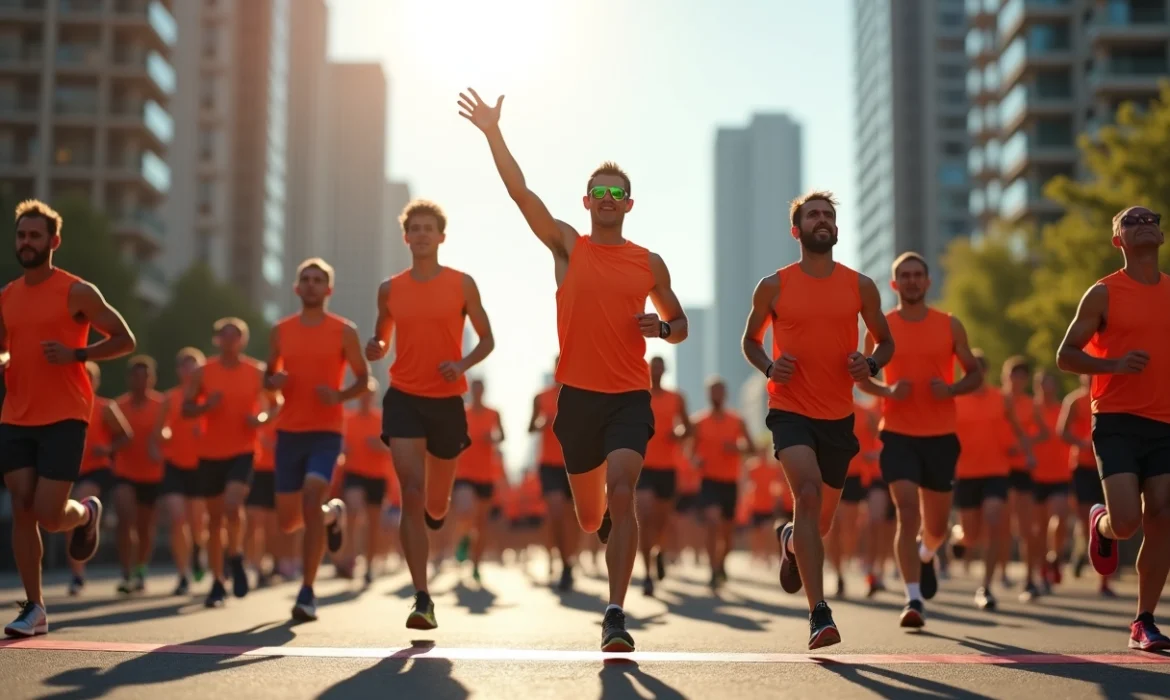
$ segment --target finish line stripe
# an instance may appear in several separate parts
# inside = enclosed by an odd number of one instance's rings
[[[834,654],[822,655],[778,653],[637,652],[630,654],[610,654],[596,651],[418,647],[397,648],[309,647],[286,646],[278,647],[219,646],[190,644],[169,645],[137,643],[72,641],[43,638],[0,640],[0,649],[55,651],[270,657],[441,659],[471,661],[552,662],[591,662],[625,660],[641,662],[785,664],[801,663],[855,665],[956,664],[979,665],[1059,665],[1082,664],[1115,665],[1153,665],[1170,664],[1170,656],[1137,652],[1121,654],[1038,654],[1004,655],[958,654]]]

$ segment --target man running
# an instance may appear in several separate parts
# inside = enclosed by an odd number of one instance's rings
[[[205,436],[200,442],[199,485],[200,494],[205,500],[209,523],[208,561],[214,580],[205,603],[208,608],[222,606],[226,600],[224,540],[221,533],[226,527],[227,553],[235,597],[244,597],[250,589],[243,558],[245,503],[251,483],[258,427],[268,419],[263,363],[245,354],[249,338],[249,328],[241,318],[229,317],[218,320],[213,327],[214,341],[220,352],[192,374],[186,388],[183,415],[190,418],[203,417]]]
[[[948,535],[954,475],[961,447],[956,434],[954,398],[978,389],[983,381],[980,366],[972,354],[963,325],[954,315],[932,309],[925,301],[931,282],[927,263],[919,253],[906,252],[893,262],[891,287],[898,295],[898,306],[885,317],[899,352],[884,369],[884,384],[871,379],[858,384],[861,390],[882,399],[882,419],[879,427],[882,446],[880,461],[883,480],[888,484],[898,517],[895,538],[896,557],[906,590],[907,603],[900,617],[901,627],[920,628],[925,624],[924,600],[933,598],[939,587],[933,557]],[[964,371],[964,377],[955,382],[954,369],[956,358]],[[872,352],[875,340],[867,337],[866,352]]]
[[[473,567],[472,575],[475,582],[480,582],[479,564],[482,558],[488,516],[491,507],[496,477],[495,468],[495,456],[505,436],[499,412],[483,403],[485,387],[482,378],[471,381],[471,400],[466,409],[470,445],[460,456],[457,463],[456,478],[453,489],[457,546],[455,552],[455,560],[461,564],[471,556]]]
[[[868,490],[864,482],[865,476],[873,471],[873,466],[880,457],[880,446],[877,427],[879,421],[877,408],[869,403],[856,402],[854,406],[854,432],[859,444],[859,452],[850,462],[840,499],[834,518],[834,522],[828,534],[827,551],[837,577],[836,597],[843,600],[846,596],[845,569],[857,551],[860,521],[859,516],[860,504],[868,498]],[[873,582],[867,581],[872,588]]]
[[[27,598],[15,620],[5,627],[5,635],[26,637],[49,632],[41,579],[43,552],[40,530],[70,533],[68,552],[74,561],[87,562],[97,550],[102,510],[101,502],[94,496],[79,502],[69,498],[84,457],[87,427],[93,412],[94,394],[84,363],[111,359],[131,353],[137,344],[121,315],[106,302],[97,287],[53,265],[52,256],[62,243],[62,217],[45,203],[29,199],[15,208],[15,254],[24,274],[0,290],[0,366],[4,367],[5,398],[0,416],[0,469],[13,504],[13,555]],[[87,344],[91,327],[105,337],[91,345]]]
[[[116,590],[123,594],[144,592],[146,569],[154,550],[155,508],[161,489],[164,471],[159,432],[165,415],[163,395],[155,390],[157,365],[151,356],[139,355],[129,361],[129,391],[117,399],[118,407],[126,418],[132,434],[130,442],[116,454],[114,464],[115,485],[114,502],[117,518],[117,532],[118,548],[123,570],[123,579]]]
[[[370,377],[370,391],[359,397],[357,410],[346,413],[344,440],[345,465],[343,471],[342,497],[346,504],[347,520],[346,531],[350,536],[345,538],[342,562],[337,568],[342,578],[352,578],[355,569],[359,524],[365,522],[365,568],[364,581],[366,585],[372,584],[374,560],[380,548],[381,532],[381,509],[387,493],[387,480],[393,468],[388,447],[381,441],[382,425],[382,411],[373,404],[379,383]]]
[[[853,385],[877,374],[892,358],[895,348],[874,281],[834,261],[831,253],[838,239],[835,196],[828,192],[812,192],[794,200],[790,206],[791,235],[800,242],[802,259],[762,279],[756,287],[742,342],[746,360],[769,379],[769,411],[766,422],[772,433],[775,451],[795,496],[794,520],[778,532],[781,549],[781,585],[790,594],[805,588],[810,611],[810,650],[838,643],[841,638],[823,594],[824,535],[829,531],[851,460],[861,449],[854,434]],[[859,344],[859,315],[876,342],[869,358],[857,351]],[[770,323],[774,345],[770,355],[762,345]]]
[[[174,593],[181,596],[189,593],[190,579],[193,557],[193,541],[197,543],[201,532],[203,507],[200,496],[198,474],[200,442],[203,438],[203,420],[183,416],[184,397],[193,375],[205,364],[206,359],[201,351],[191,346],[180,350],[175,360],[179,384],[165,393],[157,433],[162,442],[162,451],[165,462],[162,494],[170,525],[170,541],[173,558],[179,577]]]
[[[557,319],[561,360],[555,373],[561,385],[555,431],[563,450],[580,527],[608,544],[609,601],[603,621],[602,650],[609,652],[634,651],[634,642],[625,628],[624,602],[637,555],[639,529],[635,515],[634,494],[648,444],[655,431],[650,392],[650,372],[645,358],[646,338],[660,338],[676,344],[687,338],[687,320],[671,286],[669,272],[661,257],[623,238],[623,219],[633,206],[629,176],[614,163],[605,163],[590,175],[582,204],[591,213],[591,234],[582,237],[566,222],[555,220],[539,197],[528,188],[523,173],[509,151],[498,125],[503,96],[492,107],[470,89],[471,96],[460,94],[461,114],[485,134],[501,179],[534,233],[553,254],[557,293]],[[658,313],[646,313],[646,299],[651,299]]]
[[[1009,453],[1010,476],[1009,487],[1009,514],[1015,526],[1015,533],[1020,545],[1021,557],[1025,566],[1025,584],[1020,596],[1021,602],[1030,602],[1042,593],[1033,577],[1042,558],[1043,539],[1038,539],[1034,525],[1035,489],[1033,474],[1037,464],[1034,446],[1048,439],[1048,433],[1037,403],[1029,391],[1032,378],[1031,362],[1024,356],[1014,356],[1005,361],[1001,374],[1002,389],[1016,441]],[[1006,565],[1011,552],[1010,538],[1001,551],[1006,587],[1007,583]]]
[[[317,620],[314,585],[325,548],[335,554],[344,543],[345,505],[339,498],[327,500],[335,466],[341,454],[344,419],[344,403],[369,391],[369,372],[356,328],[350,321],[327,311],[327,303],[336,277],[332,266],[320,258],[309,258],[298,266],[296,292],[301,302],[301,311],[278,322],[272,329],[264,388],[282,393],[284,400],[276,419],[277,433],[274,480],[278,521],[282,530],[289,534],[303,528],[303,582],[292,611],[292,619],[303,622]],[[341,390],[347,366],[354,377],[351,385]]]
[[[391,381],[383,400],[383,439],[389,444],[402,495],[403,507],[400,528],[402,547],[416,592],[414,606],[406,621],[407,628],[429,630],[438,626],[427,582],[428,530],[440,530],[449,509],[458,457],[469,445],[468,426],[462,396],[468,389],[465,373],[485,359],[495,347],[490,322],[473,277],[438,262],[439,247],[445,240],[446,216],[438,204],[420,200],[409,203],[399,218],[412,258],[411,266],[378,286],[376,328],[366,347],[366,358],[376,362],[387,354],[392,330],[395,334],[395,359],[390,371]],[[466,358],[462,356],[463,331],[469,319],[479,341]]]
[[[1061,562],[1067,537],[1070,471],[1068,460],[1068,448],[1057,428],[1063,408],[1057,376],[1049,370],[1040,370],[1035,376],[1033,394],[1044,425],[1047,438],[1034,446],[1036,466],[1032,474],[1033,482],[1035,539],[1038,544],[1036,559],[1040,570],[1040,585],[1045,593],[1051,592],[1051,586],[1060,584],[1062,580]]]
[[[1137,616],[1131,626],[1130,648],[1151,651],[1170,649],[1170,639],[1159,630],[1153,617],[1170,569],[1170,391],[1170,296],[1170,276],[1158,270],[1158,252],[1164,242],[1160,215],[1138,205],[1119,212],[1113,219],[1112,243],[1122,251],[1124,268],[1100,280],[1086,292],[1057,354],[1057,365],[1065,371],[1092,375],[1093,443],[1106,501],[1092,507],[1089,552],[1094,568],[1103,576],[1113,575],[1118,565],[1117,540],[1129,539],[1141,528],[1145,534],[1136,563],[1139,582]]]
[[[553,430],[556,415],[560,384],[554,381],[552,385],[542,390],[534,399],[533,411],[528,430],[530,434],[538,433],[540,441],[538,467],[542,490],[548,511],[548,525],[551,543],[558,551],[561,561],[561,576],[557,588],[563,592],[571,590],[573,583],[572,569],[578,543],[580,539],[580,529],[570,506],[572,502],[572,493],[565,468],[563,452]],[[559,362],[559,355],[554,361],[554,368]]]

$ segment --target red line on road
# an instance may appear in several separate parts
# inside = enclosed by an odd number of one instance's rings
[[[263,647],[73,641],[49,638],[0,640],[0,649],[52,651],[182,654],[232,656],[345,658],[400,658],[481,661],[560,662],[592,662],[622,659],[641,662],[790,664],[799,663],[858,665],[949,664],[1013,665],[1058,665],[1081,664],[1118,665],[1153,665],[1170,664],[1170,656],[1135,652],[1118,654],[1030,654],[1008,655],[960,654],[828,654],[685,652],[637,652],[630,654],[609,654],[598,651],[534,649],[409,647],[399,648],[325,647]]]

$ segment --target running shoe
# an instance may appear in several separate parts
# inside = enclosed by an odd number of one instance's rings
[[[810,614],[810,635],[808,647],[813,650],[837,644],[841,641],[840,634],[832,618],[831,610],[825,601],[819,601]]]
[[[919,629],[925,626],[925,614],[923,601],[919,600],[911,600],[904,606],[899,623],[901,628]]]
[[[4,628],[5,634],[10,637],[31,637],[37,635],[43,635],[48,633],[48,623],[46,611],[42,605],[30,601],[26,601],[20,604],[21,610],[15,620]]]
[[[406,627],[410,629],[425,630],[431,630],[438,627],[433,602],[428,593],[420,591],[415,594],[414,604],[406,622]]]
[[[86,509],[89,517],[85,524],[75,528],[70,535],[68,548],[70,557],[79,562],[85,562],[91,559],[98,549],[100,538],[100,526],[103,508],[100,500],[95,497],[87,497],[81,501],[81,505]]]
[[[1142,613],[1131,625],[1131,635],[1128,645],[1130,649],[1153,652],[1170,650],[1170,638],[1160,632],[1151,613]]]
[[[1110,576],[1117,570],[1119,560],[1117,548],[1113,540],[1102,535],[1098,529],[1099,520],[1107,514],[1106,506],[1102,504],[1096,504],[1090,510],[1090,539],[1088,547],[1090,560],[1095,571],[1102,576]]]
[[[788,553],[788,542],[792,539],[793,527],[792,523],[786,523],[777,533],[780,545],[781,556],[780,567],[780,582],[783,589],[786,593],[794,594],[800,591],[803,586],[795,555]]]
[[[635,650],[634,641],[626,629],[626,617],[623,610],[611,608],[606,611],[603,621],[601,651],[609,653],[629,653]]]
[[[291,613],[293,620],[300,622],[310,622],[318,620],[317,615],[314,590],[309,586],[302,585]]]

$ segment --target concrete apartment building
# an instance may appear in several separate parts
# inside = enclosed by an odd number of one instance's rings
[[[894,295],[887,284],[893,259],[909,249],[923,254],[931,266],[935,296],[942,290],[940,259],[951,239],[971,233],[968,205],[969,183],[965,161],[969,145],[967,130],[968,99],[963,85],[968,63],[964,50],[965,18],[962,0],[854,0],[855,60],[855,137],[858,195],[857,211],[859,271],[877,281],[885,309],[894,305]]]
[[[172,187],[172,171],[166,160],[176,131],[170,105],[176,92],[176,74],[170,60],[179,35],[170,0],[0,0],[0,193],[11,199],[35,197],[51,201],[70,195],[81,195],[109,216],[123,254],[139,271],[139,295],[148,306],[161,306],[168,297],[164,274],[156,259],[171,238],[160,211]]]
[[[1091,133],[1112,122],[1120,105],[1127,101],[1145,103],[1158,94],[1158,81],[1170,75],[1170,4],[1164,0],[967,0],[968,32],[966,48],[973,65],[967,83],[972,102],[967,124],[972,137],[968,168],[976,183],[970,195],[970,208],[982,232],[998,221],[1009,227],[1043,225],[1058,220],[1063,213],[1059,206],[1043,197],[1043,186],[1057,174],[1075,178],[1085,175],[1076,142],[1079,133]]]

